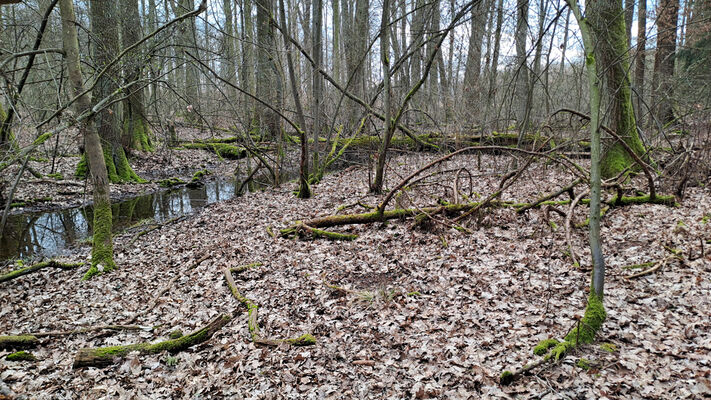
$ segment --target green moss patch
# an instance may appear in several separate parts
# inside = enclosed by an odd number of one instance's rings
[[[31,353],[26,351],[20,351],[6,355],[6,359],[9,361],[17,362],[22,361],[35,361],[37,360],[35,356]]]
[[[159,186],[165,188],[169,188],[181,185],[186,184],[186,182],[179,178],[175,177],[171,177],[166,179],[160,180],[157,182]]]

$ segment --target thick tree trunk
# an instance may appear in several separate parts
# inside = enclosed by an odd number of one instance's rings
[[[646,53],[646,1],[639,1],[637,25],[637,41],[636,48],[637,48],[634,83],[637,95],[635,105],[636,105],[635,112],[639,124],[643,126],[642,110],[642,106],[644,98],[645,63]]]
[[[122,141],[122,136],[116,107],[108,107],[98,112],[96,119],[96,128],[102,141],[104,157],[110,182],[140,182],[141,180],[132,169],[127,158]],[[110,64],[119,51],[119,24],[118,11],[116,2],[98,0],[91,0],[89,5],[92,28],[92,54],[99,70]],[[91,94],[97,102],[116,94],[120,73],[118,66],[112,66],[99,78]],[[81,162],[77,168],[77,175],[81,176],[85,174],[87,161],[90,167],[92,161],[87,152],[87,158]],[[90,146],[85,143],[86,148]]]
[[[152,151],[153,147],[149,125],[146,118],[144,103],[144,94],[143,85],[136,82],[141,78],[144,65],[143,52],[137,49],[124,58],[124,81],[127,86],[125,90],[127,97],[123,104],[123,137],[121,141],[124,148],[129,148],[141,151]],[[121,36],[123,47],[128,47],[142,39],[142,31],[137,2],[133,0],[121,0]]]
[[[100,139],[92,118],[86,118],[80,124],[79,129],[85,139],[86,153],[93,185],[94,212],[93,221],[93,232],[92,265],[84,278],[88,278],[102,271],[107,271],[114,268],[111,226],[112,228],[112,215],[109,191],[109,180],[102,147]],[[79,96],[75,104],[75,109],[77,116],[91,111],[91,99],[88,94],[84,94],[83,79],[81,74],[77,28],[77,22],[74,11],[72,0],[60,0],[60,7],[62,18],[62,37],[69,80],[73,95]]]
[[[472,10],[472,15],[468,48],[463,87],[464,97],[464,103],[466,114],[470,121],[475,122],[478,115],[476,110],[480,110],[479,103],[481,89],[480,80],[483,38],[489,9],[487,0],[478,3]]]
[[[677,30],[677,23],[679,7],[679,0],[660,0],[657,11],[657,30],[658,34],[657,39],[657,48],[655,56],[653,79],[653,102],[656,106],[656,110],[657,118],[664,124],[671,123],[674,119],[674,114],[672,106],[674,87],[672,81],[674,70],[676,48]]]

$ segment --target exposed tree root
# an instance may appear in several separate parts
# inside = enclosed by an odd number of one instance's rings
[[[176,353],[187,349],[193,346],[204,342],[211,338],[213,334],[227,324],[232,318],[228,315],[221,315],[193,333],[189,335],[178,338],[156,343],[140,343],[128,345],[114,346],[98,348],[89,348],[81,349],[75,357],[73,368],[92,367],[104,367],[112,364],[117,359],[123,358],[130,353],[136,351],[142,354],[153,354],[165,351]]]
[[[13,349],[19,349],[34,348],[39,344],[39,340],[36,336],[28,335],[14,335],[10,336],[0,336],[0,350]]]
[[[305,334],[297,338],[281,339],[265,339],[260,337],[260,329],[258,323],[258,306],[253,302],[241,294],[238,289],[232,275],[232,271],[239,272],[254,267],[257,263],[251,264],[233,269],[223,268],[223,273],[228,286],[233,296],[243,305],[247,308],[248,314],[248,327],[252,342],[259,345],[273,346],[277,346],[281,344],[286,344],[298,346],[316,345],[316,339],[310,334]]]
[[[82,263],[62,263],[55,260],[50,260],[48,261],[42,262],[26,267],[9,272],[0,276],[0,283],[8,281],[40,270],[46,268],[58,268],[64,270],[70,270],[75,269],[85,264]]]

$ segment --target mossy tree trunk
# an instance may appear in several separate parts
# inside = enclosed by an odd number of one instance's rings
[[[106,271],[114,268],[112,241],[111,233],[112,219],[109,190],[109,180],[100,139],[95,126],[93,118],[85,118],[80,124],[79,128],[84,138],[86,149],[86,155],[89,162],[89,169],[93,184],[94,214],[94,227],[92,257],[92,266],[85,277],[90,277],[102,269]],[[76,17],[74,11],[72,0],[60,0],[60,7],[62,18],[62,38],[70,84],[74,96],[84,93],[83,81],[80,64]],[[76,114],[80,115],[91,110],[91,97],[87,94],[82,94],[75,103]]]
[[[7,115],[1,103],[0,104],[0,149],[7,149],[14,139],[14,134],[10,128],[9,123],[7,127],[4,122],[7,117]]]
[[[606,317],[603,301],[605,270],[605,266],[600,237],[600,209],[602,164],[601,153],[601,126],[600,115],[601,95],[600,86],[601,78],[598,74],[597,65],[600,65],[595,56],[594,49],[599,49],[602,41],[606,40],[605,35],[594,29],[589,19],[583,17],[576,0],[566,0],[577,20],[580,27],[583,39],[590,96],[590,107],[591,119],[590,123],[591,139],[591,168],[590,173],[591,183],[589,229],[589,241],[592,257],[593,272],[591,278],[591,289],[584,317],[572,331],[565,337],[565,343],[551,353],[554,357],[558,358],[570,348],[580,343],[589,343],[593,341],[596,333],[601,327]],[[601,0],[591,3],[588,7],[586,12],[592,12],[592,8],[599,6],[604,7],[609,13],[616,9],[619,10],[612,14],[618,20],[616,24],[618,30],[616,38],[626,44],[626,37],[621,0]],[[628,93],[627,102],[631,115],[631,98],[629,98],[629,81],[625,77]],[[617,57],[622,57],[624,53],[618,53]],[[627,68],[622,71],[626,74]]]
[[[598,0],[585,5],[587,15],[586,24],[596,39],[594,51],[598,71],[608,71],[605,77],[610,101],[610,126],[627,144],[637,155],[642,156],[645,150],[637,132],[629,75],[630,64],[628,52],[627,38],[622,0]],[[604,178],[614,177],[634,163],[634,159],[621,144],[615,143],[607,149],[601,161],[601,173]]]
[[[127,97],[123,103],[123,127],[122,144],[125,148],[129,148],[141,151],[153,151],[153,146],[150,137],[150,128],[147,122],[145,112],[143,86],[136,81],[141,78],[144,61],[143,52],[137,49],[124,58],[124,78]],[[140,40],[142,29],[138,9],[138,2],[131,0],[121,0],[121,35],[123,47],[128,47]]]

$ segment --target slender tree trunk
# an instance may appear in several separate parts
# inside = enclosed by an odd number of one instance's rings
[[[631,46],[631,31],[633,20],[635,4],[635,0],[624,0],[624,16],[626,31],[627,47],[630,48]]]
[[[498,0],[496,8],[496,25],[493,43],[494,46],[492,56],[491,64],[492,66],[489,78],[489,83],[487,96],[486,111],[485,115],[488,122],[494,120],[493,124],[487,122],[487,129],[496,128],[497,126],[496,118],[492,118],[491,114],[496,100],[496,95],[498,71],[498,64],[501,40],[501,35],[503,20],[503,0]]]
[[[92,266],[84,277],[88,278],[97,273],[115,268],[111,236],[112,216],[109,192],[110,192],[107,169],[105,164],[101,142],[92,118],[86,118],[80,124],[79,128],[85,140],[86,150],[93,187],[94,210],[93,217],[93,233]],[[60,0],[60,10],[62,17],[62,38],[70,84],[73,95],[77,96],[84,92],[83,81],[80,64],[79,48],[77,30],[77,22],[73,7],[72,0]],[[90,111],[91,107],[91,97],[87,94],[83,94],[77,100],[74,105],[77,116]]]
[[[515,113],[520,133],[523,134],[526,128],[526,116],[528,112],[527,96],[529,83],[529,72],[526,59],[527,57],[526,47],[527,43],[528,23],[529,0],[517,0],[516,17],[515,43],[516,53],[516,69],[515,100],[516,106]]]
[[[297,122],[299,126],[299,136],[301,143],[300,170],[299,189],[297,197],[302,199],[311,197],[311,193],[308,182],[309,167],[308,166],[308,138],[304,130],[306,125],[298,88],[298,83],[295,76],[294,67],[291,51],[291,43],[287,36],[288,29],[286,24],[284,0],[279,0],[280,11],[279,16],[285,44],[288,71],[291,88],[297,113]]]
[[[313,125],[312,129],[313,141],[313,164],[315,168],[319,165],[319,137],[322,129],[321,108],[323,97],[323,77],[317,70],[323,66],[322,26],[322,0],[313,0],[312,11],[312,39],[313,49],[312,53],[316,67],[313,73],[313,94],[312,101]]]
[[[384,113],[385,117],[383,122],[384,126],[384,134],[379,149],[375,178],[371,188],[372,193],[381,193],[383,188],[384,170],[388,147],[394,130],[392,126],[391,105],[390,64],[389,58],[390,56],[389,46],[390,46],[388,25],[390,12],[390,0],[383,0],[383,5],[381,21],[380,40],[380,51],[383,74],[384,89],[383,96]]]

